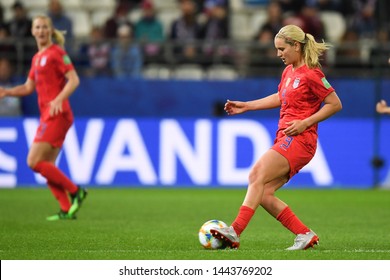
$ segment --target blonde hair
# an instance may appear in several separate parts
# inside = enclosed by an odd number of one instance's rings
[[[285,39],[285,43],[292,45],[296,42],[300,43],[301,45],[305,63],[309,68],[321,67],[319,60],[319,58],[325,51],[331,47],[331,45],[323,41],[320,43],[315,41],[315,38],[310,34],[305,32],[299,27],[295,25],[287,25],[280,29],[275,38],[280,38]]]
[[[45,15],[39,15],[34,17],[33,22],[37,19],[42,19],[47,21],[49,25],[49,26],[52,30],[52,37],[58,45],[59,45],[63,48],[64,48],[65,42],[65,37],[66,31],[59,30],[54,28],[51,18]]]

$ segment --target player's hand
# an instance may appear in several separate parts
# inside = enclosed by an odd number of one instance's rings
[[[387,105],[386,101],[384,100],[382,100],[376,104],[376,111],[381,114],[386,113]]]
[[[227,102],[225,104],[224,109],[227,113],[229,115],[233,115],[242,113],[246,111],[246,109],[245,102],[237,101],[233,101],[227,100]]]
[[[304,131],[305,129],[306,131],[307,126],[306,122],[303,120],[295,120],[285,123],[289,126],[284,130],[284,133],[288,136],[294,136],[298,135]]]
[[[62,108],[62,101],[55,99],[49,103],[50,105],[50,110],[49,112],[50,116],[55,116],[61,113],[62,113],[63,109]]]

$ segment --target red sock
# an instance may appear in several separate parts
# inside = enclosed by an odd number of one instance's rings
[[[299,234],[305,234],[305,233],[310,231],[310,229],[302,223],[299,219],[291,210],[288,206],[282,210],[277,216],[277,220],[281,222],[283,226],[284,226],[296,235]]]
[[[255,212],[256,211],[251,208],[246,206],[241,206],[239,210],[239,212],[236,218],[232,224],[232,226],[237,234],[238,236],[244,231],[251,219]]]
[[[52,183],[57,186],[61,186],[62,187],[70,193],[73,194],[77,192],[78,188],[72,181],[53,164],[50,162],[44,161],[42,161],[35,165],[33,169],[34,171],[39,173],[44,177],[48,180],[47,181]]]
[[[48,186],[52,193],[59,203],[62,211],[67,212],[71,206],[69,198],[66,191],[62,188],[54,184],[48,183]]]

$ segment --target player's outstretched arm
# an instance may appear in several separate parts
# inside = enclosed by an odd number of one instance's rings
[[[260,99],[245,102],[239,101],[234,101],[228,100],[225,104],[224,110],[230,115],[234,115],[243,113],[248,111],[259,110],[270,109],[280,107],[281,104],[277,93],[276,93]]]
[[[27,80],[24,84],[9,88],[6,88],[0,87],[0,98],[2,98],[6,96],[20,97],[29,95],[33,92],[35,88],[35,84],[33,80],[27,79]]]

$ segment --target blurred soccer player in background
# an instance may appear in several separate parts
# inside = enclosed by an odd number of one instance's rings
[[[0,88],[0,97],[9,96],[19,97],[32,94],[36,88],[38,99],[38,104],[40,112],[40,123],[28,154],[27,163],[30,168],[47,179],[48,186],[59,203],[60,207],[59,213],[48,217],[48,221],[74,219],[76,213],[80,208],[82,201],[86,198],[87,192],[73,183],[55,164],[58,155],[65,139],[66,133],[73,123],[73,115],[68,98],[79,85],[79,78],[68,55],[63,48],[65,41],[63,33],[54,28],[50,18],[46,16],[38,16],[33,19],[32,32],[38,47],[38,51],[33,58],[27,80],[24,84],[9,88]],[[54,37],[56,44],[52,43]]]
[[[247,226],[259,205],[263,208],[296,236],[294,244],[286,250],[304,250],[317,244],[320,238],[295,215],[287,204],[275,196],[275,192],[291,179],[302,168],[314,157],[317,145],[317,133],[318,123],[326,119],[342,109],[342,105],[333,87],[329,84],[320,68],[319,57],[330,46],[324,42],[317,43],[314,37],[295,25],[288,25],[283,27],[275,37],[274,42],[278,57],[287,65],[283,72],[277,93],[272,94],[264,98],[246,102],[228,100],[225,105],[225,111],[231,116],[249,111],[275,108],[280,107],[280,117],[274,145],[256,162],[251,171],[246,196],[237,216],[230,227],[218,229],[211,229],[211,233],[231,248],[238,248],[240,244],[240,236]]]

